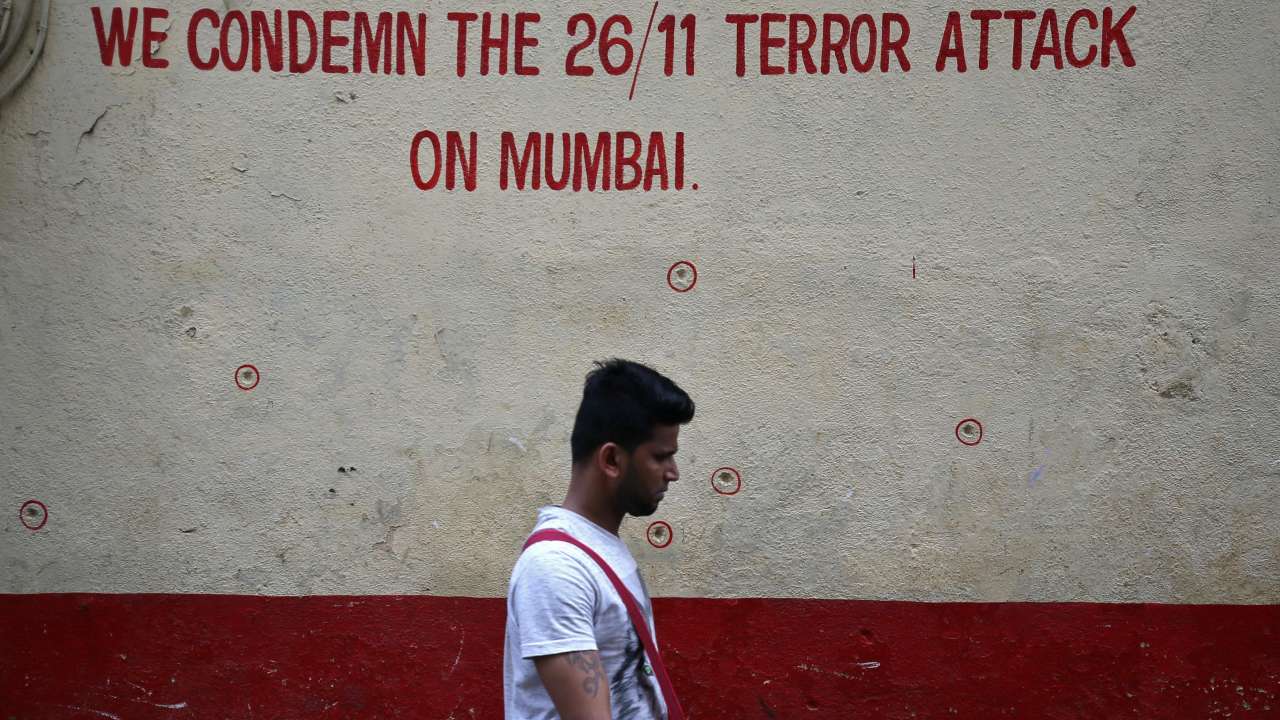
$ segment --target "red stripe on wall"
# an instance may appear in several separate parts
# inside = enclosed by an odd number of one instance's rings
[[[663,655],[690,720],[718,718],[1132,718],[1280,717],[1280,606],[1053,603],[931,603],[821,600],[657,598],[655,610]],[[41,594],[0,596],[0,720],[75,720],[177,718],[489,719],[501,717],[504,599],[415,596],[307,596]]]

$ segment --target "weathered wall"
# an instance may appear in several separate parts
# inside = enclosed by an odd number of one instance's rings
[[[540,11],[539,77],[455,77],[444,5],[384,6],[431,16],[426,77],[198,71],[186,59],[186,25],[200,4],[171,3],[166,69],[103,67],[88,4],[55,2],[45,56],[0,116],[0,496],[12,519],[0,525],[0,589],[18,624],[35,622],[31,592],[500,597],[537,506],[563,499],[573,416],[589,361],[615,355],[652,363],[695,397],[699,414],[681,434],[681,476],[656,516],[675,530],[670,547],[651,548],[640,519],[622,525],[654,595],[678,598],[1216,604],[1257,606],[1259,633],[1275,633],[1280,592],[1280,369],[1277,189],[1280,185],[1280,11],[1269,1],[1140,3],[1126,31],[1136,64],[1012,70],[1007,23],[993,25],[990,69],[936,73],[934,61],[949,5],[908,0],[897,5],[853,8],[807,3],[770,11],[900,12],[911,21],[910,72],[736,77],[731,4],[661,5],[657,13],[698,14],[697,75],[666,77],[649,54],[629,101],[630,76],[564,77],[569,14],[627,12],[641,31],[650,6],[594,3],[491,8]],[[662,192],[503,191],[497,187],[499,132],[683,131],[687,188]],[[481,147],[477,191],[418,190],[406,159],[415,132],[478,131]],[[941,680],[861,709],[946,710],[947,683]],[[1277,692],[1275,644],[1248,657],[1256,688]],[[682,259],[698,267],[693,291],[673,292],[666,271]],[[741,471],[742,492],[720,495],[709,478],[722,465]],[[15,515],[32,498],[48,507],[47,523],[32,532]],[[967,417],[983,423],[981,443],[962,445],[955,426]],[[249,362],[261,373],[252,391],[237,389],[232,373]],[[1245,662],[1202,629],[1213,662]],[[1208,684],[1208,659],[1186,677]],[[1106,699],[1134,689],[1112,678]],[[1187,628],[1159,620],[1151,634]],[[992,713],[977,695],[964,708]]]

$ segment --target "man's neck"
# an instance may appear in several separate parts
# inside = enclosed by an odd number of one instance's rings
[[[572,483],[571,488],[562,505],[566,509],[575,512],[617,536],[623,516],[609,507],[598,499],[593,503],[590,498],[583,498],[581,493],[576,493]]]

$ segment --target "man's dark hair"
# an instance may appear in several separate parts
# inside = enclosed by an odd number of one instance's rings
[[[613,442],[630,452],[651,438],[656,425],[687,424],[694,416],[695,406],[691,398],[672,381],[646,365],[628,360],[614,358],[604,362],[595,361],[596,368],[588,373],[584,385],[583,397],[576,416],[571,438],[572,459],[575,464],[587,457],[604,443]]]

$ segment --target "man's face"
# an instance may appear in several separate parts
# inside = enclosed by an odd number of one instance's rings
[[[652,515],[657,509],[669,484],[680,479],[674,455],[677,451],[679,425],[658,425],[650,440],[638,446],[630,456],[628,464],[619,486],[617,500],[619,509],[628,514],[639,517]]]

